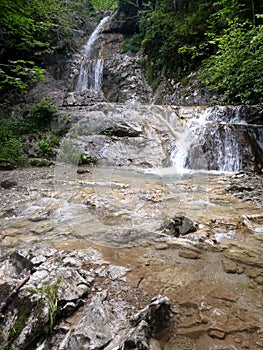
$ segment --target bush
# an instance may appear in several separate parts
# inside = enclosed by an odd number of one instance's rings
[[[5,121],[0,119],[1,124],[2,126],[0,130],[0,161],[1,167],[4,167],[4,164],[9,161],[13,163],[23,164],[24,159],[22,151],[22,144],[20,139],[15,137],[12,130],[11,125],[10,125]]]
[[[0,116],[1,129],[0,130],[0,149],[1,167],[4,168],[4,164],[12,163],[21,164],[25,161],[25,155],[31,153],[29,151],[33,144],[35,149],[38,149],[33,156],[38,156],[52,159],[55,154],[54,149],[59,143],[59,139],[55,134],[50,131],[51,127],[51,121],[55,111],[54,105],[47,99],[42,99],[37,104],[17,115],[5,116]],[[22,140],[27,141],[23,144]]]
[[[207,85],[210,90],[222,95],[222,101],[226,103],[247,104],[263,104],[263,77],[260,67],[263,67],[263,25],[259,25],[255,27],[246,23],[239,23],[235,21],[224,33],[221,37],[217,38],[218,44],[218,51],[204,62],[203,70],[199,78]]]
[[[142,38],[140,34],[135,34],[133,35],[128,37],[124,40],[121,51],[123,53],[130,52],[128,51],[135,53],[139,51],[141,47],[141,44]]]

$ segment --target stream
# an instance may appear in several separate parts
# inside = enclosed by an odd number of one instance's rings
[[[262,331],[263,317],[262,307],[263,263],[262,259],[263,231],[262,202],[262,178],[245,172],[233,173],[191,171],[181,174],[173,172],[173,168],[155,169],[132,169],[113,167],[81,167],[82,174],[77,173],[78,167],[59,164],[49,169],[24,169],[2,173],[3,180],[11,179],[17,184],[9,189],[1,188],[1,246],[12,250],[33,242],[45,242],[60,250],[87,249],[91,247],[101,252],[104,258],[112,264],[118,264],[128,269],[126,279],[140,306],[142,302],[141,296],[135,296],[140,292],[145,300],[159,294],[165,295],[171,300],[174,316],[173,330],[168,334],[163,334],[159,340],[165,350],[190,349],[261,349],[263,345]],[[164,219],[175,214],[185,215],[198,224],[198,230],[183,237],[173,237],[162,231],[161,227]],[[130,298],[128,290],[125,297]]]

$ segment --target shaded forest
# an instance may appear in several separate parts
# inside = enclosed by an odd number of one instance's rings
[[[194,0],[136,1],[132,4],[124,0],[120,0],[120,6],[126,14],[126,21],[127,29],[124,49],[135,51],[142,49],[145,57],[144,63],[147,78],[153,87],[157,86],[161,77],[171,78],[176,81],[185,79],[190,72],[199,71],[199,78],[202,84],[221,96],[221,101],[225,103],[242,104],[261,104],[263,100],[262,94],[263,90],[262,70],[263,64],[263,3],[259,0],[226,0],[214,1]]]
[[[179,80],[184,80],[191,71],[199,71],[200,81],[210,89],[221,96],[222,102],[237,104],[262,104],[263,79],[261,72],[263,65],[263,4],[261,0],[222,0],[218,1],[192,0],[123,0],[115,1],[87,0],[83,1],[61,0],[18,0],[12,1],[2,0],[0,4],[0,28],[1,44],[0,87],[2,91],[12,88],[25,92],[29,82],[35,82],[44,77],[44,69],[51,56],[58,52],[69,56],[74,49],[74,32],[85,25],[90,20],[100,16],[96,10],[113,10],[118,7],[119,16],[121,24],[120,30],[125,36],[123,51],[142,51],[145,57],[143,63],[147,78],[153,88],[157,87],[161,78]]]

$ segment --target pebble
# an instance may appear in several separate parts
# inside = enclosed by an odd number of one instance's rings
[[[13,228],[8,228],[10,229],[5,229],[1,231],[1,235],[4,236],[12,237],[16,236],[21,232],[17,229]]]
[[[5,189],[9,189],[17,185],[17,182],[13,180],[9,179],[7,179],[5,180],[0,183],[0,187],[4,188]]]
[[[218,330],[211,330],[210,332],[209,330],[209,334],[212,338],[223,339],[224,339],[226,334],[225,333],[225,332]]]
[[[158,243],[154,245],[154,248],[157,250],[165,250],[169,248],[168,244],[164,243]]]
[[[179,252],[179,256],[187,259],[198,259],[200,258],[199,254],[196,253],[196,252],[189,250],[180,250]]]
[[[222,261],[223,268],[226,273],[236,273],[238,272],[238,268],[237,264],[233,261],[229,260],[226,260]]]

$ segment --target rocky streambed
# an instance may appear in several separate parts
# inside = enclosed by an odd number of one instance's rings
[[[263,349],[263,306],[262,301],[263,279],[262,245],[263,241],[262,192],[262,176],[244,172],[229,174],[205,172],[189,172],[181,175],[168,168],[156,171],[137,168],[99,167],[76,167],[69,171],[66,165],[42,169],[24,169],[1,173],[1,260],[0,264],[1,284],[1,345],[3,349],[135,349],[168,350]]]

